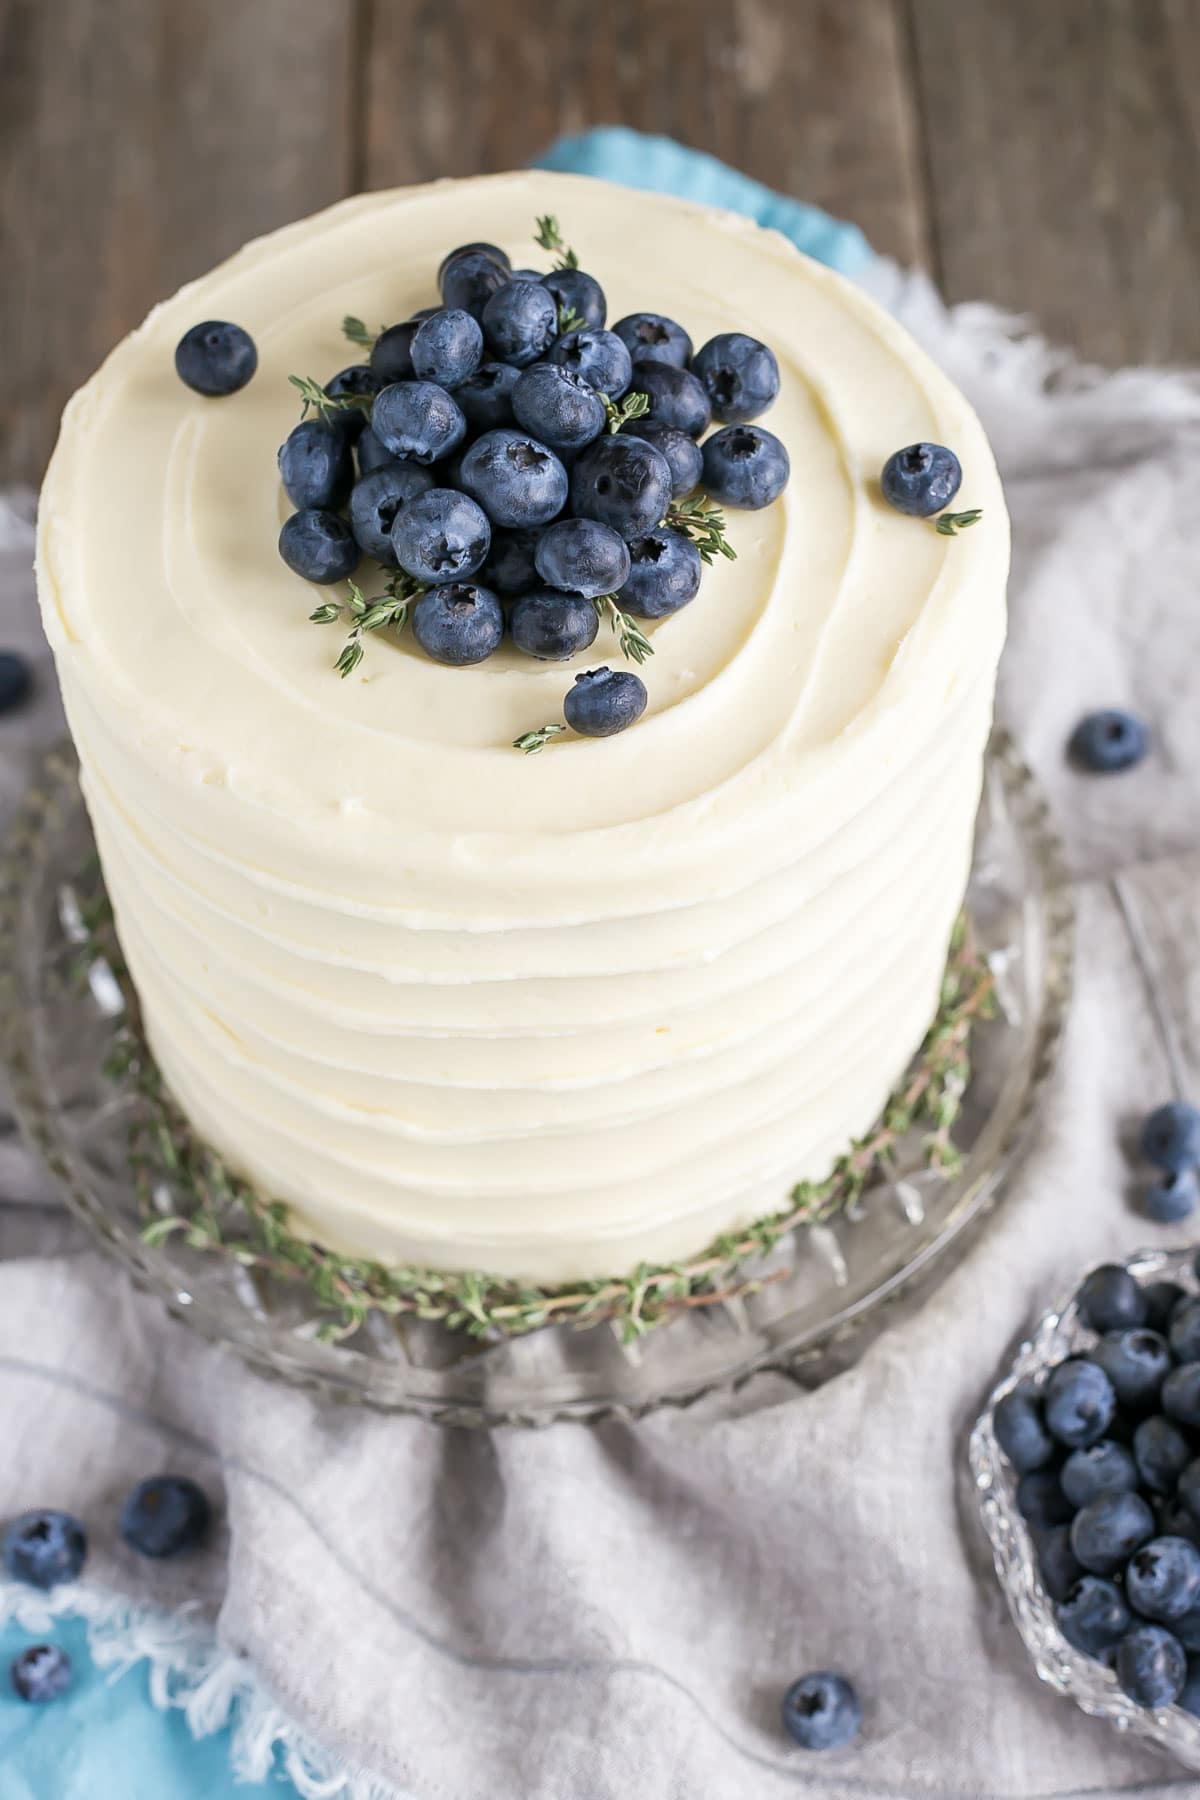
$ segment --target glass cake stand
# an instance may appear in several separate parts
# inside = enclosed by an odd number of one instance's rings
[[[992,1208],[1029,1139],[1062,1033],[1070,985],[1075,921],[1060,850],[1043,795],[1009,741],[997,737],[989,753],[968,904],[976,940],[993,973],[999,1013],[971,1031],[972,1073],[954,1135],[962,1166],[951,1176],[927,1167],[919,1154],[830,1224],[799,1227],[778,1245],[763,1266],[774,1278],[752,1296],[684,1312],[629,1346],[610,1326],[547,1326],[525,1337],[482,1342],[439,1326],[375,1315],[350,1340],[322,1342],[311,1296],[295,1283],[252,1275],[228,1259],[188,1248],[180,1236],[150,1248],[130,1169],[129,1129],[135,1097],[105,1073],[125,1006],[109,965],[91,949],[85,910],[99,888],[95,850],[70,746],[48,757],[15,825],[0,873],[0,1031],[18,1119],[63,1189],[66,1202],[143,1287],[206,1337],[237,1350],[258,1372],[283,1377],[334,1398],[416,1413],[455,1425],[524,1424],[640,1415],[662,1405],[685,1405],[771,1369],[813,1386],[852,1361],[898,1308],[918,1305]]]

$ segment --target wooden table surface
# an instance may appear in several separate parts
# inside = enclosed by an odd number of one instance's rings
[[[355,190],[520,165],[559,132],[610,121],[668,133],[860,223],[878,249],[930,267],[951,299],[985,297],[1036,315],[1049,335],[1102,362],[1200,360],[1200,0],[555,0],[535,8],[500,0],[0,0],[0,481],[39,479],[64,398],[152,303],[250,237]]]

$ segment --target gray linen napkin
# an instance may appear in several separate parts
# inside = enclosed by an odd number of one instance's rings
[[[1148,1226],[1129,1207],[1128,1126],[1171,1092],[1170,1070],[1128,919],[1144,933],[1150,977],[1175,1022],[1189,1070],[1200,1067],[1200,708],[1196,706],[1195,491],[1200,481],[1200,387],[1189,377],[1126,372],[1100,382],[981,307],[945,314],[925,283],[885,271],[886,297],[974,396],[997,445],[1015,520],[1014,620],[999,709],[1057,801],[1079,890],[1079,982],[1067,1044],[1033,1156],[983,1237],[919,1313],[887,1331],[855,1367],[812,1394],[771,1375],[728,1397],[638,1423],[474,1434],[330,1407],[256,1378],[168,1321],[87,1248],[30,1256],[30,1213],[0,1212],[0,1354],[8,1429],[23,1453],[0,1464],[0,1515],[52,1500],[102,1523],[132,1475],[167,1461],[224,1494],[226,1532],[205,1563],[145,1573],[100,1533],[89,1576],[98,1586],[168,1604],[200,1598],[228,1651],[243,1654],[281,1711],[259,1729],[255,1768],[292,1721],[326,1747],[350,1794],[400,1792],[417,1800],[767,1800],[802,1791],[825,1800],[1195,1794],[1195,1779],[1089,1720],[1038,1684],[996,1589],[963,1476],[965,1432],[1010,1344],[1088,1263],[1182,1235]],[[796,1673],[827,1665],[849,1672],[867,1704],[861,1744],[826,1758],[789,1750],[777,1724],[780,1693]],[[1155,724],[1155,752],[1141,770],[1107,781],[1068,771],[1062,745],[1080,713],[1101,704],[1132,704]],[[0,563],[0,640],[34,641],[25,548]],[[15,722],[0,727],[5,802],[26,772]],[[46,1192],[7,1146],[4,1191],[25,1200]],[[236,1679],[193,1704],[196,1723],[215,1722]],[[31,740],[51,728],[46,701],[28,719]],[[313,1795],[341,1791],[300,1773]]]

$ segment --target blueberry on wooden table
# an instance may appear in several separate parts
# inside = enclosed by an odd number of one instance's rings
[[[248,383],[257,369],[258,357],[254,341],[243,328],[230,322],[209,320],[195,325],[180,340],[175,351],[175,368],[180,379],[194,391],[206,397],[224,397],[238,391]]]
[[[78,1578],[87,1554],[87,1537],[83,1525],[73,1515],[59,1510],[47,1509],[26,1512],[7,1526],[3,1539],[3,1564],[9,1577],[42,1590]]]

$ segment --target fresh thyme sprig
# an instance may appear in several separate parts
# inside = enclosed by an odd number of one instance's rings
[[[938,534],[948,536],[956,536],[960,530],[968,528],[978,522],[982,515],[982,508],[977,508],[959,512],[944,512],[937,516],[935,523]]]
[[[325,602],[310,615],[310,621],[319,624],[333,623],[346,616],[353,622],[350,634],[333,668],[345,679],[353,673],[365,655],[363,636],[386,626],[401,632],[407,622],[410,603],[426,589],[405,573],[401,572],[391,578],[384,593],[374,597],[367,597],[353,580],[349,581],[350,594],[345,602]]]
[[[512,741],[512,746],[527,755],[539,754],[550,739],[565,732],[568,728],[562,723],[550,723],[525,733]]]
[[[585,328],[587,321],[574,307],[560,307],[558,313],[558,335],[565,335]]]
[[[344,315],[342,322],[342,333],[347,340],[368,350],[373,348],[378,336],[385,328],[381,326],[379,334],[372,333],[362,320],[352,315]]]
[[[325,387],[310,378],[289,374],[288,382],[298,389],[302,398],[302,419],[307,418],[310,407],[328,422],[332,414],[352,408],[360,408],[369,412],[374,398],[369,394],[331,396]]]
[[[625,424],[644,417],[648,414],[650,407],[649,396],[642,391],[633,391],[625,394],[619,404],[615,402],[606,394],[600,394],[605,406],[607,429],[612,434],[618,434]]]
[[[556,254],[556,267],[575,269],[579,267],[578,259],[573,249],[566,246],[561,236],[559,223],[556,217],[552,215],[538,216],[535,221],[537,229],[534,236],[535,243],[543,249]]]
[[[615,595],[610,594],[594,599],[593,604],[601,621],[607,615],[617,636],[620,650],[624,656],[640,665],[654,653],[654,648],[635,620],[618,608]]]
[[[696,545],[702,560],[710,565],[718,554],[729,560],[736,560],[737,554],[725,537],[725,516],[723,511],[700,492],[696,491],[682,500],[674,503],[668,509],[663,524],[687,535]]]

